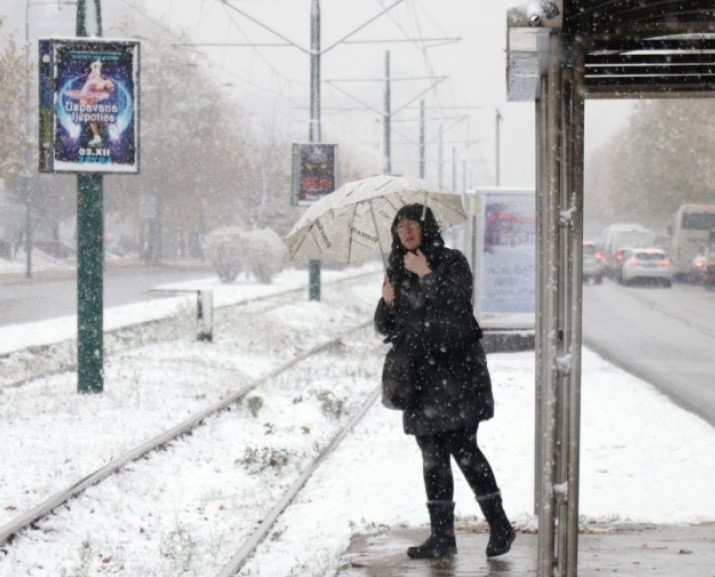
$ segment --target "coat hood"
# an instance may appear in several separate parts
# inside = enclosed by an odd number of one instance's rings
[[[389,259],[390,278],[394,280],[398,277],[404,277],[407,273],[404,269],[403,261],[406,251],[400,241],[397,231],[397,226],[401,220],[407,219],[422,223],[422,239],[420,249],[426,256],[431,266],[435,266],[441,257],[444,244],[439,227],[433,212],[429,207],[419,203],[402,206],[398,211],[391,225],[392,243],[392,248]]]

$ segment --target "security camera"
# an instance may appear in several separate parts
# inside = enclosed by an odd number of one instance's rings
[[[550,20],[559,16],[560,12],[557,5],[552,0],[532,0],[527,3],[526,8],[527,18],[530,26],[535,27],[539,27],[543,26],[545,21]]]
[[[561,0],[526,0],[525,2],[516,5],[509,8],[507,12],[507,22],[508,26],[513,28],[524,27],[542,27],[557,28],[561,26],[561,11],[560,7],[564,2]]]

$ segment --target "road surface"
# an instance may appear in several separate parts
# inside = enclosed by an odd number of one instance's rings
[[[671,289],[646,286],[623,286],[606,281],[601,285],[584,285],[583,330],[584,344],[615,364],[652,384],[681,406],[702,417],[715,427],[715,292],[706,290],[701,286],[675,283]]]
[[[64,278],[46,279],[18,280],[11,282],[0,283],[0,326],[33,322],[77,314],[77,281],[74,276],[60,275]],[[159,293],[151,293],[150,289],[162,285],[198,279],[216,277],[211,270],[130,269],[118,271],[107,271],[104,280],[104,307],[107,308],[166,297]]]

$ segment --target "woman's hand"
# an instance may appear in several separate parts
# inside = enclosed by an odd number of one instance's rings
[[[431,269],[424,254],[421,250],[417,249],[416,253],[411,252],[407,252],[404,258],[404,263],[405,269],[415,274],[421,278],[431,273]]]
[[[382,295],[383,299],[387,306],[392,306],[395,296],[395,290],[393,285],[389,281],[387,275],[385,275],[382,287]]]

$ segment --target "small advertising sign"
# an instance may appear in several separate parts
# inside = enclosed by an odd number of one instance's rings
[[[48,39],[39,41],[40,101],[40,172],[101,173],[139,173],[138,123],[139,91],[139,42],[130,40],[78,39]]]
[[[336,158],[337,144],[302,143],[293,145],[292,154],[292,204],[299,206],[309,205],[335,190],[337,178],[336,169]]]
[[[477,317],[484,328],[533,328],[535,320],[536,277],[535,272],[535,248],[536,242],[535,195],[533,190],[497,188],[476,190],[478,226],[475,279]]]

